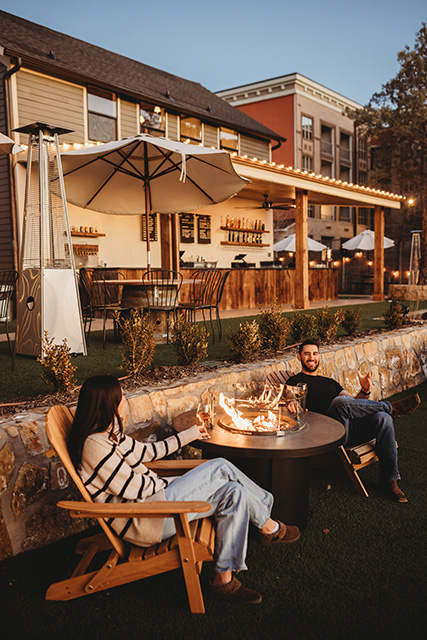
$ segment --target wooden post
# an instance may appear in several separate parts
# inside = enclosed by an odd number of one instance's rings
[[[309,308],[309,284],[308,261],[308,198],[307,191],[303,190],[296,190],[295,230],[296,241],[295,266],[295,285],[294,300],[295,308],[301,309],[305,309]]]
[[[384,224],[384,209],[380,206],[376,206],[374,212],[374,230],[375,236],[374,259],[374,289],[373,300],[378,301],[384,300]]]

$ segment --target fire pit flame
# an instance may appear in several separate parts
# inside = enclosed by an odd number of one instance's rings
[[[279,413],[275,413],[269,409],[259,407],[259,403],[251,398],[243,400],[239,399],[239,407],[249,409],[248,413],[249,415],[254,413],[253,409],[257,409],[258,413],[253,418],[245,417],[242,412],[235,405],[237,401],[233,398],[228,398],[221,392],[218,399],[219,404],[227,415],[228,415],[235,430],[244,433],[281,433],[295,426],[295,421],[288,418],[281,420]],[[272,403],[269,399],[270,395],[264,395],[259,398],[263,398],[264,407],[269,401],[270,407]],[[278,406],[278,400],[274,399],[274,406]]]

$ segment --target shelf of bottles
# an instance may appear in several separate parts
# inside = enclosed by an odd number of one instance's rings
[[[270,245],[267,243],[263,243],[263,233],[269,233],[261,219],[233,217],[227,216],[224,223],[223,219],[221,219],[220,229],[227,232],[227,238],[225,241],[221,241],[221,245],[230,245],[253,246],[264,247]]]

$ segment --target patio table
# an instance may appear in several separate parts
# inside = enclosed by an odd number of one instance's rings
[[[310,411],[305,414],[303,427],[298,431],[279,436],[253,435],[242,435],[229,432],[217,424],[222,414],[216,414],[209,440],[197,440],[191,445],[202,450],[203,458],[225,457],[261,486],[271,492],[274,497],[272,516],[284,522],[304,528],[308,522],[309,478],[310,457],[326,453],[338,448],[345,440],[345,429],[337,420]],[[173,427],[178,432],[198,423],[195,409],[176,416],[173,420]]]

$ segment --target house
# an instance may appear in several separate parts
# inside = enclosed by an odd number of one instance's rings
[[[245,253],[248,262],[258,268],[273,261],[273,205],[294,209],[298,247],[295,274],[287,301],[305,307],[308,303],[310,277],[307,258],[307,217],[311,206],[354,206],[376,208],[378,221],[383,220],[383,207],[401,208],[399,196],[275,163],[272,154],[288,144],[285,136],[258,121],[200,85],[7,13],[0,10],[0,129],[25,146],[26,138],[13,130],[34,122],[42,122],[72,130],[60,137],[61,150],[135,135],[142,131],[194,144],[224,149],[230,152],[235,170],[251,182],[237,196],[222,203],[193,212],[165,215],[155,214],[150,232],[153,267],[177,268],[180,255],[184,264],[199,266],[215,264],[220,268],[230,268],[237,254]],[[113,216],[69,205],[69,218],[77,267],[106,266],[141,271],[146,267],[145,229],[141,216]],[[26,159],[18,157],[0,159],[0,183],[3,189],[0,204],[0,254],[2,267],[18,266],[24,202]],[[252,294],[248,298],[251,306],[259,306],[259,292],[268,292],[271,300],[275,297],[268,283],[255,278]],[[199,216],[203,216],[203,238],[198,232]],[[316,274],[316,282],[323,278],[323,274]]]

